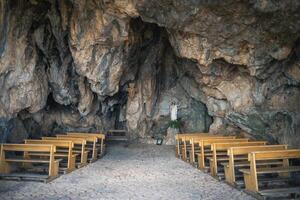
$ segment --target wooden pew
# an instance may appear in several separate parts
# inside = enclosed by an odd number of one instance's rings
[[[176,146],[175,155],[178,159],[180,156],[182,151],[181,150],[182,145],[183,145],[185,144],[180,144],[184,141],[181,140],[186,137],[186,138],[189,137],[198,137],[196,136],[203,137],[207,137],[222,136],[220,135],[214,135],[207,133],[183,133],[179,134],[176,134],[175,136]],[[186,144],[184,145],[186,146]]]
[[[44,140],[48,140],[63,141],[69,141],[73,142],[75,148],[75,146],[78,146],[79,148],[79,150],[75,149],[73,149],[73,153],[77,153],[80,154],[80,163],[78,164],[77,165],[78,168],[86,166],[87,165],[88,153],[90,152],[85,149],[86,141],[84,138],[70,138],[72,137],[66,138],[48,137],[43,137],[40,139]],[[60,152],[65,152],[61,150],[60,150]]]
[[[216,135],[204,136],[196,135],[198,136],[192,135],[194,136],[187,136],[181,137],[181,141],[183,142],[183,147],[179,150],[181,150],[182,160],[187,161],[188,156],[187,154],[189,149],[191,149],[194,144],[190,144],[191,139],[195,139],[196,141],[196,139],[209,138],[207,139],[212,138],[227,138],[225,137],[233,138],[231,137],[235,138],[235,136],[222,136]]]
[[[91,157],[89,159],[90,162],[93,162],[97,160],[97,154],[98,150],[97,149],[97,144],[96,146],[98,139],[96,136],[80,135],[71,135],[57,134],[56,137],[59,138],[80,138],[85,139],[87,143],[85,149],[88,150],[92,151]],[[88,143],[92,144],[92,147],[88,147]]]
[[[246,146],[230,147],[227,152],[227,154],[229,158],[229,162],[220,163],[224,166],[225,178],[226,182],[232,185],[234,185],[236,180],[236,168],[246,167],[250,167],[250,163],[247,159],[247,161],[242,161],[235,160],[236,156],[248,156],[248,152],[249,153],[256,151],[262,151],[279,150],[283,150],[287,149],[287,145],[267,145],[263,146]],[[275,161],[269,162],[271,161],[264,161],[262,162],[257,162],[257,165],[261,166],[282,164],[282,162]]]
[[[201,147],[199,145],[199,141],[203,140],[204,139],[236,139],[236,136],[217,136],[213,137],[193,137],[189,139],[189,143],[191,144],[191,148],[190,150],[191,152],[189,153],[190,157],[189,161],[193,164],[195,163],[195,159],[196,157],[195,153],[201,153]],[[198,148],[196,151],[196,147]]]
[[[212,153],[213,153],[212,158],[209,158],[210,164],[210,172],[212,176],[217,176],[218,170],[218,161],[222,161],[227,160],[229,159],[227,155],[220,158],[219,157],[221,156],[218,156],[218,152],[223,151],[227,151],[230,147],[243,146],[253,146],[266,145],[267,142],[266,141],[262,141],[244,142],[237,142],[231,141],[233,142],[223,143],[214,143],[211,145],[211,149]],[[245,160],[248,158],[246,157],[242,158],[239,159],[241,160]]]
[[[81,135],[86,136],[86,135],[90,136],[94,136],[98,138],[99,143],[100,147],[99,145],[100,148],[98,148],[99,150],[98,155],[99,153],[99,157],[102,157],[105,153],[105,142],[104,144],[105,138],[105,134],[99,133],[86,133],[70,132],[65,133],[68,135],[78,136],[77,135],[83,136]]]
[[[58,141],[52,140],[25,140],[25,144],[45,144],[54,145],[58,151],[54,154],[55,158],[60,158],[67,159],[67,166],[65,170],[64,169],[64,173],[69,173],[74,170],[75,170],[76,166],[75,164],[76,162],[76,156],[80,154],[73,154],[74,143],[71,141],[62,141],[56,140]],[[35,156],[43,157],[47,157],[51,155],[49,153],[33,152],[31,153],[29,153],[28,156],[32,156],[37,157]],[[59,148],[67,149],[67,151],[66,153],[62,152],[59,152]]]
[[[231,138],[203,138],[205,139],[196,140],[195,142],[196,144],[197,142],[200,147],[200,152],[195,154],[198,158],[198,168],[201,170],[206,170],[207,168],[206,164],[205,163],[205,158],[209,156],[212,156],[211,145],[214,143],[234,142],[246,142],[250,140],[247,138],[237,138],[239,139]]]
[[[60,160],[56,159],[55,158],[56,147],[54,145],[36,144],[1,144],[0,157],[0,168],[1,178],[13,178],[24,179],[37,180],[45,182],[49,182],[59,176],[58,172],[59,168],[59,164]],[[33,164],[44,164],[48,165],[48,175],[44,176],[40,175],[16,174],[11,174],[12,170],[11,165],[13,163],[18,163],[22,164],[26,163]],[[27,154],[31,152],[42,152],[50,154],[49,159],[33,159],[28,157]],[[10,157],[6,155],[6,152],[23,152],[23,156],[19,157],[13,156],[15,157]]]
[[[287,194],[291,193],[291,194],[295,193],[300,194],[300,187],[291,187],[283,188],[285,187],[277,188],[260,190],[258,186],[258,175],[272,174],[276,174],[280,177],[289,177],[292,172],[300,172],[300,165],[291,166],[289,160],[292,159],[300,159],[300,149],[292,149],[290,150],[282,150],[266,151],[262,151],[252,152],[248,154],[248,161],[250,161],[250,169],[240,169],[244,176],[244,180],[247,191],[254,194],[259,194],[264,196],[267,195],[274,195]],[[283,160],[283,165],[279,167],[258,167],[257,164],[260,161],[265,161],[268,160]]]

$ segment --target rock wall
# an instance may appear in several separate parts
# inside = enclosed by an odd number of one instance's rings
[[[19,142],[28,137],[33,138],[65,131],[105,131],[112,128],[127,128],[131,138],[146,142],[153,137],[165,134],[170,120],[169,111],[170,102],[175,101],[179,106],[178,114],[183,132],[201,131],[214,133],[243,134],[254,138],[265,139],[273,143],[286,143],[299,148],[300,112],[300,2],[291,0],[229,0],[225,1],[217,0],[208,1],[174,0],[157,1],[153,0],[79,0],[51,0],[45,1],[25,0],[0,0],[0,125],[1,141]]]

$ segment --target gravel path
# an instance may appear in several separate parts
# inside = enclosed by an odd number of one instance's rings
[[[235,200],[242,199],[244,200],[253,199],[248,195],[212,178],[208,175],[194,168],[188,164],[174,157],[174,147],[167,146],[147,145],[131,145],[127,147],[114,145],[109,148],[106,156],[96,162],[57,179],[48,184],[33,182],[0,181],[0,200],[11,199],[23,199],[21,200],[33,199],[37,200],[42,199],[52,200],[61,199],[161,199],[186,200],[188,199]]]

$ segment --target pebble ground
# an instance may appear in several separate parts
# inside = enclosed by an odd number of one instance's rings
[[[89,200],[94,199],[123,199],[131,200],[150,199],[186,200],[190,199],[201,200],[250,200],[254,199],[241,191],[235,189],[222,182],[218,181],[179,159],[175,158],[174,153],[174,147],[170,146],[144,145],[133,144],[128,146],[120,145],[111,145],[107,150],[107,154],[101,159],[85,167],[63,176],[47,184],[35,182],[0,181],[0,200],[12,199],[15,200],[19,199],[26,200],[42,200],[73,199],[78,200],[85,199]]]

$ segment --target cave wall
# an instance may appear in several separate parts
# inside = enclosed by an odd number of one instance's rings
[[[175,101],[179,106],[178,113],[183,133],[196,131],[217,133],[241,134],[260,139],[265,139],[273,143],[286,143],[294,147],[299,146],[300,112],[300,2],[291,0],[229,0],[225,1],[217,0],[207,1],[173,0],[158,1],[152,0],[80,0],[43,1],[27,0],[0,0],[0,125],[1,141],[19,142],[28,137],[34,138],[66,131],[105,131],[112,128],[127,128],[131,138],[146,142],[157,135],[165,135],[169,120],[169,103]]]

